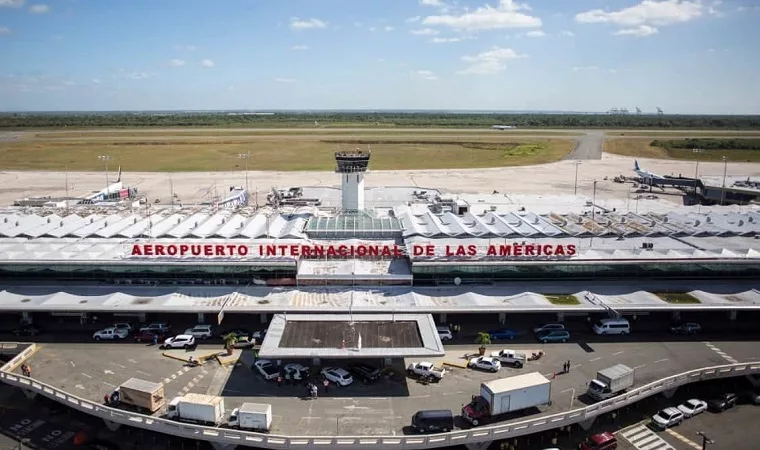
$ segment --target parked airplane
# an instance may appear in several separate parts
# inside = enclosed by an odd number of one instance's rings
[[[93,201],[101,201],[106,199],[109,195],[119,191],[124,187],[121,181],[122,171],[119,166],[118,175],[116,182],[110,185],[105,187],[104,189],[87,196],[86,199]]]
[[[492,128],[493,129],[503,130],[508,129],[512,129],[516,128],[515,126],[507,125],[493,125]]]
[[[654,173],[641,169],[639,165],[637,160],[635,160],[634,167],[633,171],[646,182],[650,182],[653,180],[660,180],[665,178]]]

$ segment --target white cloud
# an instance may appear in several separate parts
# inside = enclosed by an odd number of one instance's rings
[[[294,30],[317,29],[322,29],[327,27],[327,23],[319,19],[314,18],[306,19],[300,19],[297,17],[292,17],[290,23],[290,28]]]
[[[296,80],[291,78],[276,78],[273,80],[279,83],[292,83],[296,82]]]
[[[639,25],[638,27],[621,29],[614,33],[616,35],[627,35],[641,37],[645,37],[660,33],[658,29],[648,25]]]
[[[137,80],[140,79],[146,79],[150,77],[149,73],[143,72],[134,72],[126,75],[127,77],[128,78]]]
[[[439,79],[432,71],[426,70],[418,70],[413,74],[416,76],[426,80],[434,81]]]
[[[520,10],[530,9],[525,5],[517,3],[513,0],[501,0],[496,8],[488,4],[473,11],[466,11],[460,15],[439,15],[427,17],[421,22],[425,25],[438,26],[447,26],[459,30],[483,30],[509,28],[524,28],[539,27],[543,24],[540,18],[521,13]]]
[[[168,64],[173,67],[180,67],[185,65],[186,63],[187,62],[181,59],[173,59],[169,61]]]
[[[439,44],[446,43],[451,43],[460,42],[464,40],[465,39],[457,37],[445,38],[437,37],[430,40],[431,43]]]
[[[526,34],[527,37],[544,37],[547,35],[541,30],[534,30],[527,33]]]
[[[522,55],[517,53],[513,50],[508,48],[493,47],[491,50],[485,51],[473,56],[466,56],[462,57],[463,61],[471,63],[469,67],[457,73],[462,74],[476,74],[481,75],[494,74],[502,71],[506,69],[505,61],[513,59],[517,59],[527,57],[527,55]]]
[[[370,28],[369,26],[368,31],[373,32],[377,31],[377,28],[373,26],[371,27]]]
[[[422,5],[427,6],[440,7],[444,6],[444,3],[440,0],[421,0],[418,2]]]
[[[572,68],[573,73],[574,72],[591,71],[595,71],[599,70],[599,66],[576,66]]]
[[[0,35],[9,35],[12,33],[10,28],[6,27],[0,27]]]
[[[203,59],[201,62],[202,67],[207,68],[211,68],[215,66],[215,64],[213,60],[209,59]]]
[[[17,8],[24,6],[25,0],[0,0],[0,7],[4,7]]]
[[[608,69],[608,72],[612,74],[615,74],[619,72],[615,69]]]
[[[90,81],[94,84],[100,84],[101,82],[101,80],[97,78],[94,78]]]
[[[656,27],[691,21],[702,16],[704,7],[700,0],[643,0],[642,2],[634,6],[611,12],[600,9],[595,9],[576,14],[575,21],[581,23],[608,23],[620,26],[621,30],[615,33],[621,35],[648,36],[660,32]]]
[[[309,47],[305,45],[293,45],[295,46],[291,47],[291,50],[296,51],[305,51],[309,49]]]
[[[394,27],[390,26],[385,26],[383,31],[390,32],[394,30]]]
[[[567,30],[562,30],[560,33],[561,36],[571,37],[575,36],[575,33],[571,31]]]
[[[198,48],[194,45],[177,45],[174,47],[176,50],[189,51],[194,51]]]
[[[435,35],[439,34],[439,31],[431,28],[424,28],[422,29],[415,29],[410,31],[411,34],[418,35]]]
[[[414,23],[418,22],[423,18],[420,16],[415,16],[407,19],[406,20],[407,23]],[[0,0],[1,1],[3,0]]]
[[[49,12],[50,12],[50,8],[48,5],[44,4],[36,4],[30,6],[29,11],[30,12],[34,14],[45,14]]]

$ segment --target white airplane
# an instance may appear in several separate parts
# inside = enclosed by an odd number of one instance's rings
[[[508,129],[512,129],[516,128],[515,126],[507,125],[493,125],[492,128],[493,129],[503,130]]]
[[[108,186],[104,189],[94,193],[86,197],[87,200],[98,201],[102,201],[106,199],[108,195],[119,191],[124,187],[121,181],[122,171],[119,166],[118,175],[116,182]]]
[[[633,171],[643,179],[641,180],[650,181],[656,179],[663,179],[664,177],[654,173],[641,169],[639,165],[637,160],[635,160],[634,167]]]

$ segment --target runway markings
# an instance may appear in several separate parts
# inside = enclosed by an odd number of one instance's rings
[[[698,450],[701,450],[702,446],[699,444],[689,439],[677,432],[672,429],[667,429],[666,432],[675,438],[688,445]]]
[[[617,435],[621,436],[638,450],[676,450],[672,446],[646,426],[645,424],[641,423],[640,424],[618,432]]]
[[[739,363],[738,362],[738,361],[732,357],[710,342],[704,342],[705,345],[716,353],[724,359],[730,363],[735,364]]]

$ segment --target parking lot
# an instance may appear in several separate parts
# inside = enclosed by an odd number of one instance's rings
[[[99,401],[116,386],[132,377],[165,383],[167,398],[189,392],[224,396],[227,411],[247,401],[272,403],[274,416],[272,432],[293,435],[397,435],[407,432],[411,416],[420,409],[452,409],[456,414],[478,391],[481,382],[527,372],[537,371],[552,379],[552,405],[527,414],[555,413],[587,403],[583,394],[587,382],[601,369],[617,363],[624,363],[636,369],[636,384],[640,385],[668,375],[706,366],[729,363],[726,358],[744,360],[738,353],[753,354],[754,342],[722,342],[720,348],[701,342],[557,344],[512,344],[508,342],[489,345],[489,352],[509,348],[530,353],[540,349],[547,352],[540,360],[529,362],[524,369],[503,368],[497,374],[453,367],[439,383],[424,384],[407,377],[384,379],[369,385],[358,382],[346,387],[330,386],[326,393],[320,385],[319,398],[311,400],[305,399],[305,386],[279,385],[273,381],[266,381],[248,366],[253,360],[250,350],[235,369],[222,368],[214,361],[200,367],[189,368],[182,362],[162,356],[157,348],[140,344],[41,344],[40,350],[28,360],[35,378],[90,400]],[[476,353],[477,345],[447,346],[447,357],[432,362],[438,363]],[[219,351],[219,345],[199,346],[194,355]],[[554,376],[568,359],[571,363],[571,373]],[[399,362],[396,368],[399,373],[411,361]],[[737,350],[737,356],[729,354],[721,348]],[[185,355],[185,350],[171,350],[172,354]],[[460,421],[457,426],[468,426]]]

